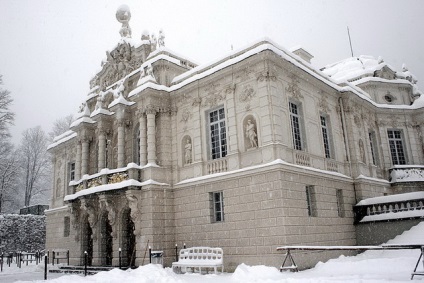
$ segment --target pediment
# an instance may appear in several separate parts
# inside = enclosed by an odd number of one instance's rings
[[[376,71],[374,75],[374,77],[379,77],[384,79],[391,80],[395,79],[397,73],[390,68],[386,66],[385,66],[378,70]]]
[[[91,89],[99,85],[99,90],[105,90],[109,86],[120,80],[135,70],[140,67],[143,62],[142,52],[139,52],[132,44],[125,40],[121,40],[121,42],[111,51],[107,51],[106,54],[107,60],[102,62],[102,69],[90,82],[90,87]]]

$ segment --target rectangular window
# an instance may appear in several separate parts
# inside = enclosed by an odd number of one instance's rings
[[[70,233],[70,217],[66,216],[65,218],[64,216],[64,237],[69,237]]]
[[[227,153],[226,127],[225,120],[225,113],[224,108],[220,108],[209,113],[210,138],[211,159],[216,159],[225,157]]]
[[[330,135],[330,130],[329,126],[328,117],[321,115],[320,117],[322,133],[324,149],[325,157],[327,158],[331,158],[331,154]]]
[[[211,204],[212,218],[212,222],[223,222],[224,220],[224,207],[223,196],[223,192],[214,192],[210,193]]]
[[[393,165],[405,165],[406,163],[406,157],[403,144],[403,139],[401,130],[388,130],[388,135],[390,151]]]
[[[304,148],[304,143],[302,135],[302,118],[300,110],[298,105],[292,102],[289,102],[290,119],[292,131],[293,141],[293,145],[294,149],[299,150],[303,150]]]
[[[75,162],[71,162],[70,164],[69,162],[69,181],[71,181],[75,180]]]
[[[344,204],[343,199],[343,191],[341,189],[337,189],[336,192],[337,207],[338,211],[338,216],[340,217],[344,217],[344,213],[343,204]]]
[[[317,215],[316,208],[316,204],[315,191],[314,186],[310,185],[309,185],[307,186],[306,187],[306,197],[307,203],[308,215],[311,217],[316,217]]]
[[[371,153],[374,166],[375,165],[379,165],[378,153],[378,149],[377,144],[376,135],[374,131],[370,131],[369,134],[369,138]]]

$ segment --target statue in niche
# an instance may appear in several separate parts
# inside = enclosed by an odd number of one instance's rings
[[[362,139],[360,139],[359,142],[359,148],[361,160],[364,163],[366,163],[365,154],[364,145]]]
[[[190,139],[191,138],[187,138],[186,143],[184,146],[185,154],[185,164],[191,164],[192,162],[192,145]]]
[[[245,128],[245,135],[249,140],[251,145],[250,148],[256,148],[257,146],[257,137],[256,128],[254,123],[252,123],[251,119],[248,119]]]

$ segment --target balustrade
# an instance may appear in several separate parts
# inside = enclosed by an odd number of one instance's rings
[[[228,168],[227,161],[227,159],[225,158],[223,158],[219,159],[213,160],[207,163],[207,170],[208,174],[220,173],[221,172],[226,172]]]

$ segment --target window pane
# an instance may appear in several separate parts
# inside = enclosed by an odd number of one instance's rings
[[[225,116],[225,112],[223,107],[221,109],[213,111],[209,113],[210,119],[210,131],[211,145],[210,143],[211,149],[211,158],[214,159],[225,157],[227,151],[226,144],[226,137]]]

